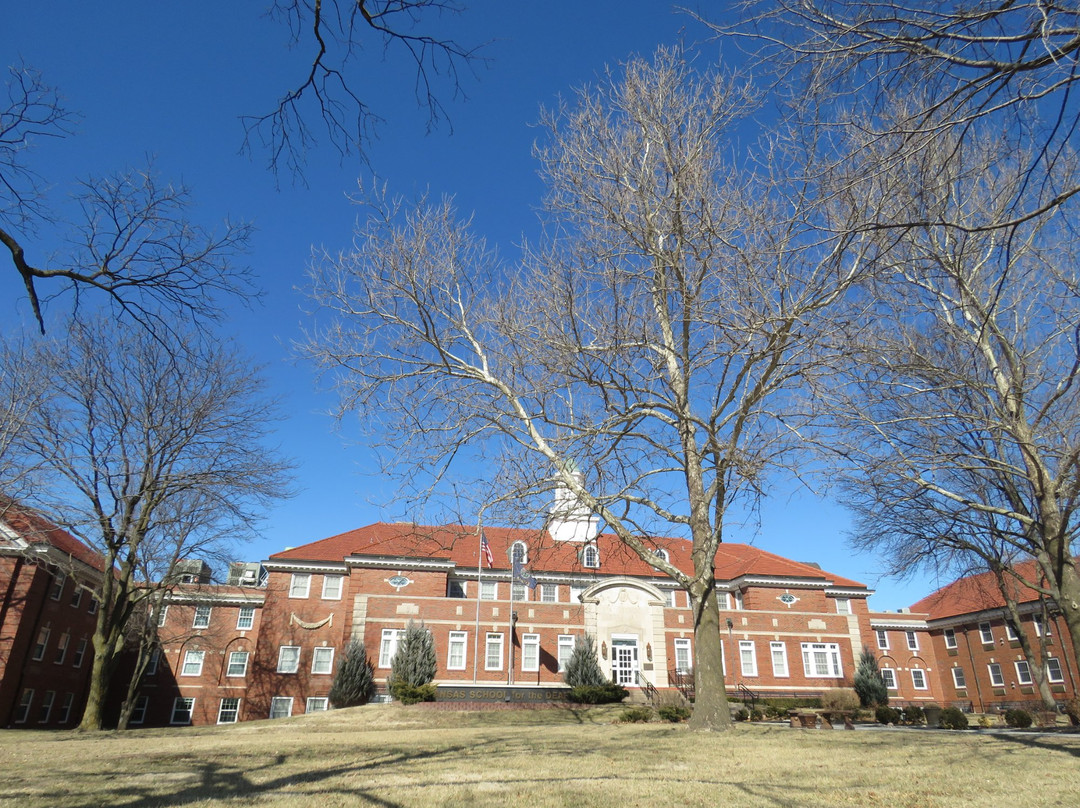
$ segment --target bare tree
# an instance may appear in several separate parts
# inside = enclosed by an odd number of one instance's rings
[[[1078,193],[1080,184],[1062,182],[1056,168],[1080,120],[1080,106],[1072,85],[1080,78],[1077,69],[1080,52],[1080,7],[1074,2],[993,0],[908,3],[891,0],[744,0],[741,19],[735,24],[708,22],[717,33],[750,43],[754,62],[780,72],[781,83],[798,94],[798,107],[812,98],[816,123],[850,124],[891,138],[900,133],[902,152],[931,148],[941,134],[962,139],[979,120],[996,127],[999,136],[1026,148],[1026,182],[1014,187],[1007,215],[993,225],[1005,226],[1039,216]],[[898,120],[894,114],[898,99],[906,101],[907,114]],[[876,219],[875,225],[907,224]]]
[[[168,571],[176,559],[205,550],[225,537],[235,541],[249,531],[262,505],[286,493],[286,465],[264,442],[275,414],[273,404],[263,396],[259,375],[236,356],[233,346],[200,344],[196,339],[156,335],[141,329],[127,330],[103,319],[74,326],[68,340],[38,343],[13,356],[9,350],[3,358],[6,367],[33,367],[47,394],[13,442],[15,458],[44,470],[29,503],[103,555],[106,572],[95,595],[100,603],[93,643],[95,653],[82,729],[100,729],[105,695],[132,618],[147,614],[147,601],[159,596],[154,581],[169,585]]]
[[[539,493],[567,487],[639,556],[680,583],[689,593],[694,615],[697,700],[692,721],[697,728],[723,729],[731,721],[724,690],[714,560],[732,503],[754,501],[771,470],[788,458],[799,415],[796,392],[815,364],[812,350],[828,320],[822,314],[837,300],[855,272],[840,263],[841,242],[820,239],[811,225],[807,192],[748,171],[734,143],[752,94],[732,77],[696,74],[677,52],[660,51],[653,63],[634,59],[621,74],[544,117],[546,144],[537,151],[548,186],[548,237],[516,267],[505,266],[456,214],[450,202],[381,207],[357,235],[355,252],[324,260],[312,269],[314,293],[330,320],[311,336],[305,350],[339,379],[343,412],[360,411],[393,450],[396,469],[407,479],[442,480],[462,458],[479,463],[493,488],[513,486],[488,497],[537,501]],[[649,536],[672,530],[692,540],[693,569],[684,572],[655,554]]]
[[[861,331],[850,333],[848,379],[831,387],[836,430],[829,436],[847,464],[846,497],[859,516],[859,542],[891,552],[895,568],[911,570],[925,563],[967,571],[976,559],[999,578],[1014,621],[1018,589],[1038,593],[1055,603],[1080,651],[1080,579],[1075,558],[1080,494],[1080,280],[1068,206],[1010,229],[972,225],[1009,220],[1017,187],[1028,182],[1031,154],[1015,152],[993,132],[941,138],[937,149],[912,156],[867,198],[885,217],[956,221],[961,227],[919,227],[867,234],[876,272],[862,299]],[[1077,159],[1071,152],[1058,162],[1062,182],[1074,183]],[[1031,557],[1034,567],[1017,564]]]

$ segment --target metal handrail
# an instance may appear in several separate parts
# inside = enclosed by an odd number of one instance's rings
[[[649,702],[653,703],[658,695],[658,692],[654,685],[643,676],[640,671],[636,671],[635,674],[638,686],[642,688]]]

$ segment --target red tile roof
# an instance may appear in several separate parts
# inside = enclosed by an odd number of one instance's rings
[[[993,573],[987,572],[961,578],[939,589],[911,606],[911,611],[928,613],[931,620],[938,619],[1003,607],[1005,602]],[[1038,600],[1039,593],[1010,577],[1010,585],[1018,603],[1024,603]],[[1016,565],[1016,572],[1025,580],[1037,580],[1038,573],[1034,560],[1029,560]]]
[[[447,560],[464,569],[476,568],[479,557],[479,538],[474,527],[456,525],[426,526],[409,523],[377,523],[272,555],[270,561],[340,562],[348,556],[381,556]],[[578,554],[582,544],[555,542],[546,531],[510,528],[486,527],[484,531],[493,555],[495,569],[509,570],[508,551],[513,542],[523,541],[528,549],[528,565],[534,572],[593,573],[654,577],[667,577],[645,563],[613,534],[602,534],[596,538],[602,566],[597,570],[583,567]],[[715,557],[717,580],[730,580],[743,576],[792,578],[819,580],[825,585],[865,588],[861,583],[827,573],[814,566],[790,560],[749,545],[724,543]],[[668,551],[671,563],[683,570],[692,570],[690,542],[681,539],[657,537],[647,541]]]
[[[64,554],[100,571],[104,569],[104,561],[101,555],[66,531],[53,524],[37,512],[7,498],[3,498],[0,502],[0,519],[29,544],[47,544]]]

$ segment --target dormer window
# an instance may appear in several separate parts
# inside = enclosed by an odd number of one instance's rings
[[[524,564],[528,563],[527,548],[526,544],[521,541],[513,542],[511,549],[511,559],[513,563]]]
[[[582,559],[583,566],[589,568],[599,568],[600,562],[598,549],[595,544],[588,544],[583,548]]]
[[[666,562],[670,562],[669,554],[667,550],[661,548],[657,548],[653,550],[653,554],[659,558]]]

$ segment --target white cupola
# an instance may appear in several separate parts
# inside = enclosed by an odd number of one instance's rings
[[[555,499],[549,509],[547,524],[548,532],[555,541],[584,543],[592,541],[599,533],[600,519],[585,506],[571,489],[559,481],[555,489]],[[569,462],[567,470],[580,485],[584,483],[584,475],[573,461]]]

